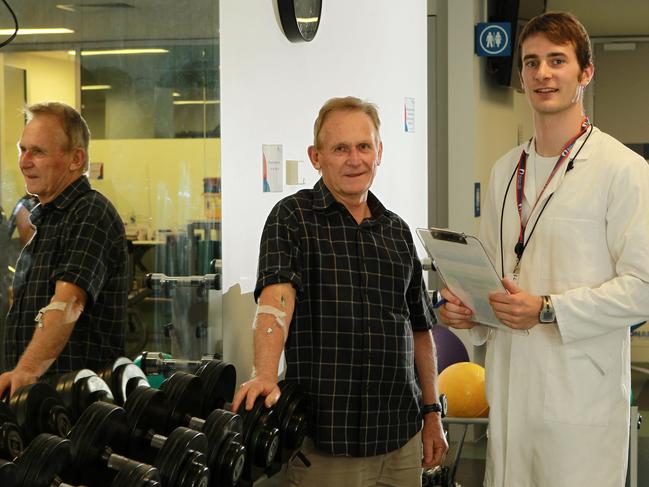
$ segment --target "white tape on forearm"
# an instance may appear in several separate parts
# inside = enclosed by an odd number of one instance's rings
[[[287,316],[285,312],[278,309],[272,306],[268,305],[258,305],[255,317],[253,324],[253,330],[257,330],[257,322],[259,314],[269,314],[275,317],[275,321],[282,329],[284,337],[284,341],[286,341],[288,332],[286,325],[283,319]],[[271,334],[274,330],[272,326],[270,326],[265,330],[267,334]]]
[[[50,304],[40,309],[37,314],[35,318],[36,323],[39,328],[43,328],[44,324],[44,315],[47,311],[52,310],[56,310],[63,311],[68,307],[68,303],[60,301],[51,301]]]

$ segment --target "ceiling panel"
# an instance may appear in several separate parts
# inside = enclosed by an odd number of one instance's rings
[[[547,9],[569,11],[576,15],[582,22],[592,37],[629,36],[649,36],[649,0],[547,0]]]
[[[18,36],[9,47],[17,47],[28,44],[33,47],[36,41],[39,45],[70,43],[91,43],[117,40],[122,41],[177,40],[213,39],[218,38],[218,0],[125,0],[121,1],[87,0],[65,3],[65,0],[8,0],[17,16],[21,28],[63,27],[75,30],[74,34],[56,35]],[[4,29],[13,28],[13,20],[2,3],[0,3],[0,28]]]

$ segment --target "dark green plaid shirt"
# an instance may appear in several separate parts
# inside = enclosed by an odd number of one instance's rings
[[[40,309],[49,304],[59,280],[75,284],[87,292],[87,302],[67,344],[58,358],[48,370],[48,374],[87,368],[98,370],[109,361],[123,354],[123,347],[128,287],[128,253],[123,223],[113,205],[101,194],[92,189],[85,175],[72,183],[50,203],[36,206],[32,211],[31,220],[38,231],[22,251],[17,263],[13,284],[14,300],[7,317],[6,350],[6,367],[13,368],[31,340],[35,326],[35,317]]]
[[[280,201],[269,214],[261,240],[256,298],[266,286],[277,283],[291,283],[297,291],[297,300],[285,349],[287,365],[286,378],[301,383],[312,399],[315,429],[311,432],[318,448],[331,454],[363,457],[387,453],[403,446],[422,428],[420,410],[421,392],[415,375],[413,332],[429,330],[435,321],[432,305],[422,278],[422,270],[408,225],[396,214],[386,209],[371,192],[367,198],[372,217],[358,224],[344,206],[337,202],[321,179],[312,190],[303,190]]]

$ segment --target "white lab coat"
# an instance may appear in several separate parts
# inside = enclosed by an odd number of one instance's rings
[[[630,385],[630,326],[649,318],[649,166],[646,161],[608,135],[595,128],[574,162],[574,168],[565,174],[566,163],[553,179],[531,215],[526,231],[526,239],[546,199],[555,192],[541,217],[521,261],[519,286],[530,294],[551,296],[556,312],[557,324],[540,324],[533,327],[528,336],[476,327],[472,333],[477,342],[487,340],[486,371],[487,393],[490,409],[485,487],[620,487],[624,485],[627,461]],[[493,168],[481,226],[481,238],[499,273],[501,269],[500,221],[504,194],[525,143],[505,155]],[[519,234],[519,217],[515,207],[515,178],[508,192],[504,210],[503,233],[504,273],[512,273],[516,259],[514,249]],[[534,171],[528,168],[526,188],[535,187]],[[584,140],[585,134],[574,146],[570,159]]]

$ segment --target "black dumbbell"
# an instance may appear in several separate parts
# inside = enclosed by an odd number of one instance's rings
[[[203,364],[203,360],[212,360],[215,356],[205,356],[200,360],[195,360],[172,358],[166,358],[162,352],[151,352],[145,351],[141,353],[139,365],[143,371],[147,376],[152,375],[163,375],[165,378],[177,371],[183,371],[192,373]]]
[[[112,392],[115,405],[123,406],[129,393],[137,387],[149,385],[148,380],[142,370],[129,359],[125,357],[121,357],[112,362],[101,371],[98,374],[108,385]]]
[[[59,478],[72,463],[72,444],[70,440],[44,433],[37,436],[17,459],[14,464],[0,465],[0,478],[2,487],[73,487]],[[111,483],[111,487],[160,487],[159,478],[156,468],[137,462],[130,462],[122,469]],[[3,475],[8,465],[13,466],[11,476],[6,478]]]
[[[236,485],[241,475],[245,462],[245,448],[242,443],[242,421],[238,415],[217,409],[205,420],[187,415],[182,420],[182,403],[178,403],[177,406],[171,407],[164,391],[151,388],[138,388],[131,393],[125,406],[129,423],[141,429],[149,428],[155,431],[163,431],[171,425],[172,432],[179,427],[186,426],[197,431],[202,431],[207,439],[208,448],[207,465],[210,470],[210,485],[225,487]],[[179,417],[172,426],[169,420],[172,411]],[[201,380],[190,374],[186,374],[197,382]],[[177,372],[174,376],[183,372]]]
[[[88,369],[84,369],[76,371],[70,372],[57,376],[48,377],[45,381],[55,388],[69,412],[73,423],[77,421],[83,411],[92,403],[98,401],[113,403],[114,401],[113,395],[107,383],[94,372]]]
[[[43,382],[39,382],[21,387],[14,393],[10,400],[10,407],[15,415],[17,423],[24,434],[25,446],[41,433],[48,433],[63,437],[67,436],[71,428],[72,423],[70,419],[70,415],[61,399],[53,387]]]
[[[160,385],[160,390],[164,392],[168,412],[166,428],[167,432],[179,426],[186,426],[187,422],[187,417],[207,417],[204,414],[204,398],[203,383],[201,379],[196,375],[181,371],[176,371]]]
[[[279,439],[278,419],[274,409],[265,407],[264,403],[265,397],[258,397],[251,410],[247,411],[245,407],[245,401],[241,404],[237,412],[243,418],[243,429],[244,443],[247,453],[246,461],[242,478],[252,481],[260,476],[259,469],[270,476],[276,472],[273,468],[279,449]]]
[[[208,485],[209,477],[209,471],[206,465],[207,439],[203,433],[183,427],[176,428],[166,437],[155,432],[165,430],[167,419],[165,413],[166,405],[163,398],[156,394],[157,402],[150,401],[142,391],[157,391],[148,387],[139,387],[130,393],[135,396],[127,398],[126,419],[129,430],[129,455],[143,460],[159,468],[161,477],[164,485],[177,485],[178,487]],[[164,413],[150,413],[156,408]]]
[[[236,385],[236,368],[231,364],[218,360],[205,361],[196,371],[195,374],[202,379],[204,395],[203,412],[204,418],[212,411],[216,409],[223,409],[226,403],[230,403],[233,399]]]
[[[179,426],[184,426],[204,432],[207,437],[210,450],[208,464],[214,480],[212,484],[224,486],[236,485],[242,473],[245,463],[246,449],[243,443],[243,419],[238,415],[222,409],[215,409],[206,414],[203,404],[205,399],[203,378],[183,371],[177,371],[162,383],[161,389],[165,394],[166,403],[168,407],[167,429],[172,429]]]
[[[162,374],[166,379],[178,371],[192,373],[201,377],[203,382],[204,408],[198,415],[204,417],[214,410],[223,408],[225,403],[231,402],[233,398],[236,384],[236,370],[233,365],[223,361],[212,355],[204,355],[201,360],[167,359],[159,352],[143,352],[140,361],[140,365],[145,375],[155,375]]]
[[[294,453],[300,449],[308,431],[309,425],[309,405],[307,396],[304,392],[299,384],[292,382],[283,380],[278,383],[281,394],[274,408],[278,416],[279,429],[280,433],[280,442],[278,460],[281,464],[287,462]]]
[[[14,485],[18,487],[48,487],[64,485],[58,476],[69,466],[72,460],[72,450],[70,440],[46,433],[42,433],[35,437],[31,443],[15,461],[16,465],[16,476]]]
[[[23,450],[25,445],[24,437],[21,429],[18,425],[15,415],[8,405],[4,402],[0,402],[0,459],[8,460],[10,461],[17,457]]]
[[[188,427],[202,431],[207,436],[208,442],[215,447],[209,452],[210,460],[209,464],[215,478],[211,485],[223,487],[231,487],[237,485],[245,467],[246,455],[246,450],[242,433],[243,429],[243,421],[239,415],[222,409],[213,410],[205,420],[191,417]]]
[[[110,487],[157,487],[162,486],[159,473],[156,468],[146,464],[140,463],[131,463],[120,469]]]
[[[111,470],[118,471],[135,468],[134,463],[141,464],[117,453],[138,450],[133,444],[142,445],[145,437],[149,448],[156,450],[154,465],[158,469],[160,481],[156,480],[150,467],[144,467],[139,470],[148,469],[151,478],[143,477],[144,485],[158,485],[180,487],[207,487],[210,474],[204,464],[204,454],[207,444],[205,437],[201,433],[183,428],[176,429],[167,438],[152,434],[145,434],[141,437],[134,437],[126,419],[126,413],[123,408],[103,402],[96,402],[86,409],[70,434],[75,453],[72,472],[77,480],[95,485],[98,468],[107,467]],[[120,480],[130,476],[125,473],[119,476]]]

